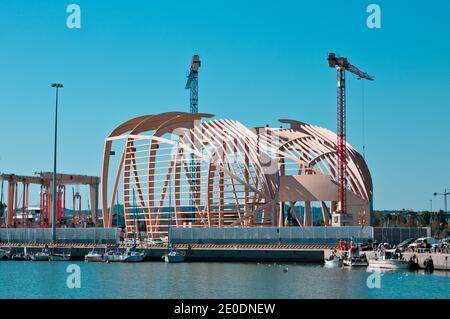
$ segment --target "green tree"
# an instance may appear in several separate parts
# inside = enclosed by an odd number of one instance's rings
[[[430,225],[431,217],[431,215],[429,211],[424,211],[420,214],[419,219],[420,226],[425,227]]]
[[[437,226],[439,230],[443,230],[447,225],[447,217],[444,211],[442,210],[441,210],[436,213],[436,218]]]
[[[382,217],[382,213],[379,211],[374,211],[373,214],[373,218],[372,216],[373,221],[373,225],[374,227],[378,227],[383,226]]]
[[[384,217],[385,227],[389,227],[390,225],[390,223],[392,219],[392,215],[389,213],[385,214]]]
[[[416,227],[417,225],[417,217],[416,213],[412,211],[408,211],[406,215],[407,217],[407,224],[406,222],[407,227]]]

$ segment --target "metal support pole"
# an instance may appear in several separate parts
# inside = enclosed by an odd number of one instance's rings
[[[345,69],[342,67],[337,67],[337,130],[337,144],[338,166],[338,184],[339,182],[338,200],[340,203],[339,211],[342,215],[347,213],[346,206],[347,172],[346,126],[346,111],[345,88]]]
[[[56,241],[56,210],[57,204],[56,206],[57,194],[56,176],[57,166],[57,132],[58,110],[58,98],[59,88],[63,88],[63,85],[59,83],[55,83],[50,86],[56,89],[56,93],[55,114],[55,120],[54,143],[54,158],[52,186],[52,222],[51,220],[52,228],[52,242],[55,243]]]

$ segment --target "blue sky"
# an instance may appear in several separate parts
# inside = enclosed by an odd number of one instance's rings
[[[376,77],[374,82],[364,83],[366,158],[374,180],[375,209],[428,209],[433,192],[450,188],[450,65],[448,55],[450,51],[450,2],[442,0],[426,4],[418,1],[289,1],[99,1],[0,0],[0,124],[0,171],[27,174],[52,169],[54,93],[48,85],[56,80],[65,84],[61,96],[58,171],[100,175],[104,139],[115,126],[134,116],[178,110],[188,111],[188,91],[184,90],[185,78],[192,53],[201,56],[199,111],[215,114],[217,118],[236,118],[247,126],[278,125],[277,118],[293,118],[336,131],[335,72],[327,66],[326,55],[331,51],[347,56],[351,62]],[[348,140],[356,149],[362,150],[362,83],[349,75],[347,83]],[[71,2],[81,6],[81,29],[68,29],[66,8]],[[371,2],[381,6],[381,29],[368,29],[366,8]],[[434,198],[433,208],[443,208],[443,198]]]

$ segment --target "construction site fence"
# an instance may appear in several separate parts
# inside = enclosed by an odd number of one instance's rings
[[[56,228],[56,243],[109,244],[120,244],[120,236],[121,230],[118,228]],[[52,229],[48,228],[0,228],[0,243],[48,243],[52,242]]]
[[[384,243],[397,244],[405,240],[410,238],[429,237],[431,236],[431,227],[374,227],[374,239],[380,243]]]
[[[361,242],[366,242],[373,238],[373,227],[348,226],[344,227],[284,227],[280,228],[274,227],[237,227],[215,228],[170,228],[170,239],[175,244],[233,244],[237,245],[242,244],[253,244],[257,245],[261,244],[270,245],[337,245],[341,239],[350,241]]]

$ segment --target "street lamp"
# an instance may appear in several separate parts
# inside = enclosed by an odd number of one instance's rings
[[[52,222],[51,220],[52,226],[52,242],[55,243],[56,241],[56,201],[57,195],[56,191],[57,187],[56,182],[57,155],[57,131],[58,109],[58,97],[59,89],[64,87],[59,83],[52,83],[51,87],[56,89],[55,117],[55,121],[54,144],[54,165],[53,170],[52,193]]]
[[[449,213],[448,212],[447,209],[447,196],[450,195],[450,192],[446,191],[448,190],[446,189],[445,188],[444,193],[438,193],[436,192],[432,195],[436,196],[439,195],[444,197],[444,204],[445,214]]]

